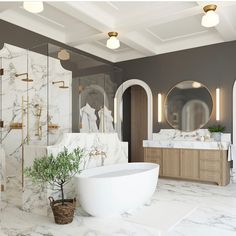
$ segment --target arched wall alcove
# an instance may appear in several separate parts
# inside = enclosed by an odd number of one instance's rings
[[[153,99],[152,92],[150,88],[144,81],[136,79],[132,79],[126,81],[120,85],[116,92],[114,100],[114,117],[115,129],[117,132],[120,139],[122,139],[122,135],[121,124],[123,119],[122,104],[122,98],[125,91],[130,87],[136,85],[141,86],[145,91],[147,95],[147,129],[148,139],[152,139],[153,125]]]
[[[91,84],[93,85],[90,85],[83,90],[82,91],[79,95],[80,96],[79,101],[81,101],[81,97],[86,96],[88,96],[89,92],[96,91],[101,94],[104,98],[104,104],[109,110],[109,101],[106,91],[100,86],[95,84]]]

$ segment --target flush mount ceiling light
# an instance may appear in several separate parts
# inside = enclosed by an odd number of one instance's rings
[[[217,7],[216,5],[212,4],[210,5],[206,5],[203,9],[206,14],[202,17],[201,25],[205,27],[213,27],[217,25],[218,25],[219,21],[219,17],[217,13],[215,11]]]
[[[117,39],[118,33],[116,32],[109,32],[108,35],[110,37],[107,41],[106,46],[110,49],[116,49],[120,47],[120,42],[118,38]]]
[[[65,49],[60,49],[60,51],[58,53],[58,59],[63,60],[69,60],[70,59],[70,55],[68,51]]]
[[[23,2],[23,5],[24,9],[32,13],[39,13],[43,11],[44,9],[43,2],[39,1],[27,1]]]

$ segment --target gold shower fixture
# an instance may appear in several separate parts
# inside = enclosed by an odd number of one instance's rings
[[[15,77],[17,77],[21,76],[26,75],[26,78],[22,79],[22,81],[27,82],[33,82],[33,79],[31,79],[28,77],[28,73],[22,73],[20,74],[15,74]]]
[[[65,86],[65,81],[61,81],[63,80],[59,81],[53,81],[52,84],[63,84],[58,87],[60,88],[64,88],[62,89],[69,88],[69,86]]]

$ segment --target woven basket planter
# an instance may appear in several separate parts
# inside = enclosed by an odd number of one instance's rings
[[[73,220],[75,209],[76,203],[76,199],[65,199],[64,201],[64,205],[62,205],[62,200],[54,200],[53,197],[49,197],[50,205],[52,209],[54,217],[55,223],[58,224],[67,224],[72,222]]]

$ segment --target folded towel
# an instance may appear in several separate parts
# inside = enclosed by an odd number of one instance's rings
[[[233,161],[233,169],[236,169],[236,145],[230,145],[228,151],[228,161]]]

